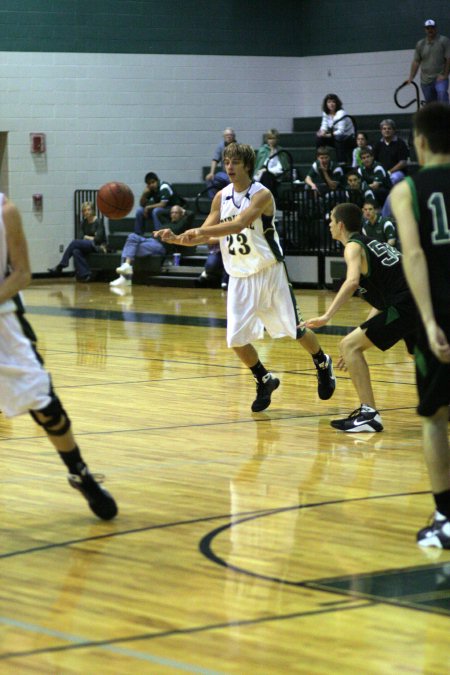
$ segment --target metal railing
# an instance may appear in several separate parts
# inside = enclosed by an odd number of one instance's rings
[[[342,248],[340,244],[332,239],[329,229],[329,220],[331,211],[337,204],[345,202],[361,203],[361,194],[343,188],[334,191],[319,192],[311,189],[300,183],[283,192],[280,205],[282,212],[282,219],[279,225],[279,234],[283,242],[284,252],[302,255],[318,255],[333,256],[342,254]]]
[[[394,101],[397,106],[402,109],[408,108],[412,105],[416,105],[418,111],[425,101],[421,101],[419,88],[415,82],[404,81],[394,92]],[[398,97],[399,92],[407,86],[412,86],[415,90],[415,97],[408,102],[404,104],[399,102]]]

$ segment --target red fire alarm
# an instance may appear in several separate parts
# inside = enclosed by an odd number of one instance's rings
[[[30,147],[31,153],[36,153],[40,154],[45,152],[45,133],[30,133]]]
[[[37,193],[32,195],[33,206],[33,210],[37,212],[41,212],[43,209],[43,196],[41,193]]]

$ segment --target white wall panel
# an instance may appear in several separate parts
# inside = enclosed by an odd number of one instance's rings
[[[143,187],[143,175],[153,169],[163,178],[175,182],[200,182],[201,167],[208,164],[224,126],[233,125],[240,141],[259,146],[264,131],[271,125],[282,131],[291,131],[293,117],[320,116],[321,101],[326,93],[335,92],[341,96],[348,111],[353,114],[376,113],[383,115],[394,112],[393,91],[406,78],[412,54],[408,51],[392,52],[299,58],[176,55],[43,53],[0,53],[0,85],[3,93],[0,102],[0,131],[8,132],[9,193],[22,211],[31,253],[33,271],[37,273],[56,263],[60,243],[69,243],[73,233],[73,193],[75,189],[96,187],[111,179],[127,181],[138,197]],[[46,157],[32,156],[29,149],[29,132],[44,132],[48,136]],[[44,194],[44,210],[41,217],[33,213],[31,196],[36,191]]]

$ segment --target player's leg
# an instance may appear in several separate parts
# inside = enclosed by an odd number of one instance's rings
[[[68,470],[68,481],[71,486],[81,492],[87,501],[92,511],[100,518],[107,520],[114,518],[117,513],[117,506],[112,496],[101,486],[90,472],[82,457],[72,431],[70,418],[56,395],[51,390],[50,403],[42,408],[35,410],[30,409],[30,413],[36,423],[43,428]]]
[[[423,417],[423,437],[424,453],[430,479],[433,494],[448,492],[445,511],[445,515],[450,518],[450,454],[448,434],[448,406],[442,406],[432,417]]]
[[[358,327],[343,339],[340,344],[340,350],[342,357],[360,401],[360,406],[346,418],[332,421],[330,425],[340,430],[348,432],[378,432],[383,430],[381,417],[376,407],[370,376],[370,371],[363,352],[374,346],[365,333],[365,329]]]
[[[431,546],[450,549],[450,452],[448,436],[448,406],[441,406],[435,414],[429,417],[424,417],[422,421],[424,454],[436,508],[431,524],[420,530],[417,535],[417,541],[420,546],[427,547]]]
[[[88,470],[81,456],[72,433],[70,419],[53,391],[49,374],[45,369],[41,358],[35,347],[36,337],[32,328],[23,315],[9,314],[2,317],[0,323],[0,400],[1,408],[8,417],[19,415],[28,411],[39,425],[43,427],[52,443],[58,451],[61,458],[69,470],[69,482],[73,487],[77,487],[87,499],[92,510],[101,518],[110,519],[117,513],[117,508],[111,496],[99,486]]]
[[[363,352],[372,347],[373,343],[368,339],[364,331],[358,327],[343,339],[340,344],[340,350],[347,369],[362,405],[366,405],[375,408],[375,400],[372,386],[369,368]]]
[[[235,346],[232,348],[243,364],[250,369],[256,382],[256,388],[257,392],[256,397],[252,404],[251,408],[253,412],[260,412],[266,409],[271,404],[271,395],[279,386],[280,380],[272,375],[264,366],[259,359],[258,353],[251,343],[240,347]]]
[[[82,487],[78,487],[88,500],[92,509],[100,518],[110,519],[118,512],[114,500],[99,486],[89,473],[74,439],[69,418],[52,388],[50,376],[44,367],[42,359],[35,348],[36,337],[31,326],[22,314],[8,313],[0,316],[0,408],[8,418],[29,412],[38,424],[43,427],[52,443],[69,470],[69,482],[74,486],[73,481],[79,482]]]
[[[448,433],[448,417],[450,398],[450,365],[440,362],[430,350],[425,331],[422,326],[418,332],[415,351],[417,389],[419,396],[418,414],[422,416],[424,454],[435,504],[435,511],[431,524],[417,532],[417,543],[424,547],[436,547],[450,549],[450,451]],[[447,318],[441,325],[447,337],[450,338],[450,325]]]
[[[285,267],[284,272],[285,282],[282,283],[282,288],[286,285],[286,289],[275,305],[284,317],[294,311],[295,331],[296,339],[303,349],[305,349],[311,356],[317,371],[318,387],[318,394],[320,399],[327,400],[331,398],[336,388],[336,379],[334,375],[332,361],[331,357],[323,352],[317,337],[310,329],[300,327],[303,319],[298,307],[292,286],[288,279]],[[281,306],[284,301],[285,307]]]
[[[336,379],[334,374],[331,356],[324,353],[316,336],[310,329],[304,329],[298,328],[297,333],[297,339],[300,345],[311,355],[317,371],[318,385],[318,394],[320,399],[325,400],[330,399],[334,392],[336,387]]]
[[[243,364],[250,369],[256,382],[256,397],[251,406],[252,412],[259,412],[265,409],[270,405],[272,392],[279,387],[280,381],[272,375],[260,361],[256,350],[251,343],[255,340],[264,338],[264,325],[257,315],[257,310],[261,285],[265,280],[265,272],[245,278],[231,277],[227,299],[227,341],[228,347],[232,348]]]

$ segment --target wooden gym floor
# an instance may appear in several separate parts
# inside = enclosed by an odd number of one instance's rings
[[[261,359],[283,380],[267,412],[251,415],[254,381],[225,344],[225,295],[222,291],[135,286],[124,297],[113,294],[107,284],[35,281],[25,294],[29,318],[39,337],[39,348],[72,421],[80,445],[92,471],[106,474],[106,484],[118,501],[120,512],[115,522],[101,522],[91,515],[83,499],[67,485],[63,466],[41,431],[27,415],[10,421],[0,415],[0,439],[3,470],[0,485],[1,532],[1,673],[237,673],[241,674],[304,673],[411,673],[442,674],[450,672],[450,551],[426,554],[415,546],[415,531],[424,525],[433,508],[422,455],[413,366],[402,344],[384,354],[373,350],[368,357],[385,432],[350,436],[331,429],[328,420],[350,413],[359,403],[346,373],[338,372],[338,390],[328,403],[318,400],[313,362],[293,340],[264,340],[259,346]],[[369,307],[355,297],[320,337],[323,348],[337,358],[340,336],[363,320]],[[299,303],[305,317],[321,314],[333,293],[298,291]]]

